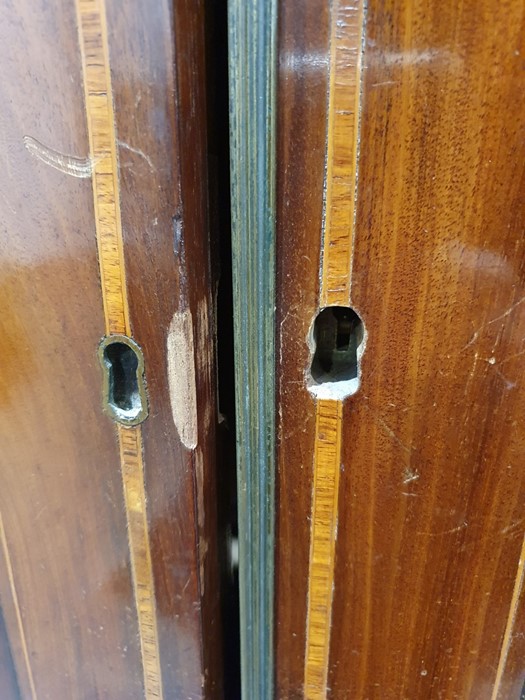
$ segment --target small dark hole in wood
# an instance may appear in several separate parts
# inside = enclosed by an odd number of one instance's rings
[[[314,332],[315,350],[311,368],[312,379],[317,383],[345,381],[358,377],[358,349],[364,338],[364,329],[362,321],[356,312],[351,307],[328,307],[319,312],[314,323]]]

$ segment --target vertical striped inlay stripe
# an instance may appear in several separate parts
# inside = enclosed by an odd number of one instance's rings
[[[525,536],[524,536],[521,549],[510,607],[499,659],[491,700],[498,700],[504,675],[508,655],[512,642],[518,608],[524,591],[525,573]]]
[[[321,306],[338,305],[350,305],[350,285],[352,261],[352,244],[354,225],[359,133],[359,114],[363,19],[363,0],[333,0],[332,19],[328,122],[325,221],[321,297]]]
[[[104,0],[77,0],[77,11],[84,83],[85,101],[92,167],[92,178],[97,239],[106,328],[106,333],[117,333],[129,335],[130,331],[125,279],[119,193],[117,150],[110,73],[105,7]]]
[[[355,223],[355,205],[358,163],[361,70],[364,23],[364,0],[333,0],[331,19],[330,72],[327,130],[326,185],[325,216],[320,297],[320,307],[333,306],[349,306],[351,302],[352,253]],[[317,401],[312,505],[305,663],[305,699],[310,700],[324,700],[327,696],[337,526],[343,401],[323,399]]]
[[[309,590],[305,674],[305,699],[310,700],[322,700],[326,697],[331,620],[338,498],[341,457],[341,438],[342,402],[322,399],[317,402],[316,419],[314,474],[309,571]]]

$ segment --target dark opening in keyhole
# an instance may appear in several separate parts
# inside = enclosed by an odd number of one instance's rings
[[[129,411],[136,407],[140,402],[137,377],[138,359],[131,347],[119,342],[115,342],[107,346],[105,352],[105,356],[109,365],[109,401],[118,409],[124,411]]]
[[[107,411],[115,420],[126,425],[135,425],[143,421],[147,415],[147,403],[144,380],[144,364],[140,347],[130,338],[126,336],[117,336],[113,335],[105,338],[100,345],[99,354],[104,371],[104,403]]]
[[[327,307],[320,312],[314,321],[314,332],[315,350],[311,368],[311,376],[316,384],[348,381],[358,377],[358,364],[359,356],[358,351],[364,339],[364,329],[362,321],[356,312],[348,307]]]

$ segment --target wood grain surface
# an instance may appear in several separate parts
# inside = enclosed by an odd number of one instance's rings
[[[306,338],[318,307],[326,138],[326,110],[329,80],[329,6],[322,0],[281,3],[279,19],[279,58],[277,154],[277,327],[279,336],[277,353],[278,411],[277,451],[278,469],[276,576],[276,698],[303,699],[310,542],[309,535],[312,493],[315,422],[315,402],[305,388],[305,371],[310,359]]]
[[[523,2],[444,3],[423,0],[372,0],[367,7],[362,80],[356,223],[351,254],[351,301],[364,321],[368,336],[361,371],[361,389],[344,403],[333,607],[326,698],[519,698],[525,674],[521,641],[524,631],[522,571],[525,433],[522,378],[524,305],[523,172],[524,161]],[[281,9],[278,208],[279,390],[279,524],[277,582],[277,697],[308,698],[304,685],[307,580],[311,529],[310,516],[315,446],[315,404],[304,384],[309,363],[308,330],[322,299],[319,293],[320,243],[328,237],[323,225],[324,176],[331,122],[329,90],[331,21],[324,3],[288,3]]]
[[[2,535],[0,593],[9,654],[2,649],[2,659],[12,658],[18,690],[12,685],[8,665],[1,671],[2,697],[41,698],[155,698],[155,687],[144,688],[144,671],[150,675],[141,647],[129,547],[117,428],[102,411],[102,376],[96,353],[100,338],[115,325],[106,326],[97,252],[96,223],[107,223],[104,201],[98,213],[94,207],[89,139],[75,3],[7,3],[0,10],[2,76],[0,86],[4,106],[0,120],[0,203],[3,231],[0,246],[2,315],[0,401]],[[153,13],[140,2],[127,2],[125,14],[116,2],[105,2],[114,127],[109,144],[117,167],[114,197],[120,196],[122,243],[118,268],[124,270],[130,322],[123,325],[143,349],[150,411],[136,452],[143,460],[147,506],[147,535],[150,542],[160,660],[164,698],[221,697],[219,597],[215,505],[215,385],[213,323],[207,223],[203,9],[201,3],[160,4]],[[181,415],[170,389],[167,366],[169,330],[177,312],[192,320],[186,348],[188,364],[194,364],[196,419],[196,447],[183,443],[188,427],[174,422]],[[94,154],[103,180],[109,173]],[[93,49],[101,38],[93,34]]]
[[[102,298],[107,335],[130,334],[126,271],[124,263],[116,137],[105,0],[77,0],[77,17],[90,151],[91,176]],[[163,694],[155,596],[145,490],[142,430],[140,424],[132,427],[118,426],[117,431],[129,548],[130,565],[140,644],[145,698],[162,700]]]

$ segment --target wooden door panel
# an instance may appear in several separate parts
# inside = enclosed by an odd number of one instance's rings
[[[142,688],[138,631],[128,560],[126,521],[114,428],[101,411],[101,376],[95,351],[105,328],[99,286],[91,179],[67,174],[70,155],[89,166],[89,148],[82,93],[82,74],[74,4],[35,6],[31,3],[20,7],[2,6],[2,79],[4,166],[2,170],[3,216],[2,275],[2,477],[1,502],[2,526],[2,602],[22,697],[92,697],[96,694],[137,696]]]
[[[13,658],[20,698],[63,698],[218,697],[221,691],[219,596],[215,502],[215,367],[207,218],[206,123],[204,92],[204,21],[202,4],[159,4],[154,11],[140,2],[126,3],[81,0],[77,3],[5,3],[1,10],[2,112],[0,127],[3,165],[0,180],[3,232],[0,259],[2,272],[1,393],[0,591],[8,643],[3,659]],[[96,353],[102,336],[126,332],[140,345],[144,356],[149,415],[142,427],[116,426],[102,409],[102,370]],[[7,699],[11,680],[7,665],[1,676]]]
[[[277,455],[278,469],[276,579],[276,697],[303,698],[308,588],[309,530],[315,420],[314,404],[305,389],[305,371],[310,359],[306,338],[317,309],[319,289],[319,266],[322,238],[324,173],[326,156],[326,103],[329,86],[328,57],[330,33],[330,14],[327,2],[313,0],[308,3],[286,3],[280,5],[279,26],[279,72],[278,95],[277,160],[282,165],[277,170],[277,328],[279,332],[278,351],[278,401]]]
[[[523,285],[523,3],[492,4],[422,2],[334,2],[326,24],[323,4],[288,3],[281,8],[278,175],[279,355],[279,532],[277,587],[277,697],[477,698],[520,697],[524,663],[517,659],[523,621],[518,609],[522,580],[524,434],[522,389]],[[366,341],[358,392],[345,400],[331,438],[324,421],[322,400],[316,403],[305,387],[311,357],[306,338],[319,307],[342,304],[354,307],[365,323]],[[326,633],[315,629],[318,600],[315,588],[316,498],[328,478],[335,502],[326,522],[335,552],[322,561]],[[335,448],[328,467],[322,462],[326,440]],[[358,169],[354,210],[353,170]]]

